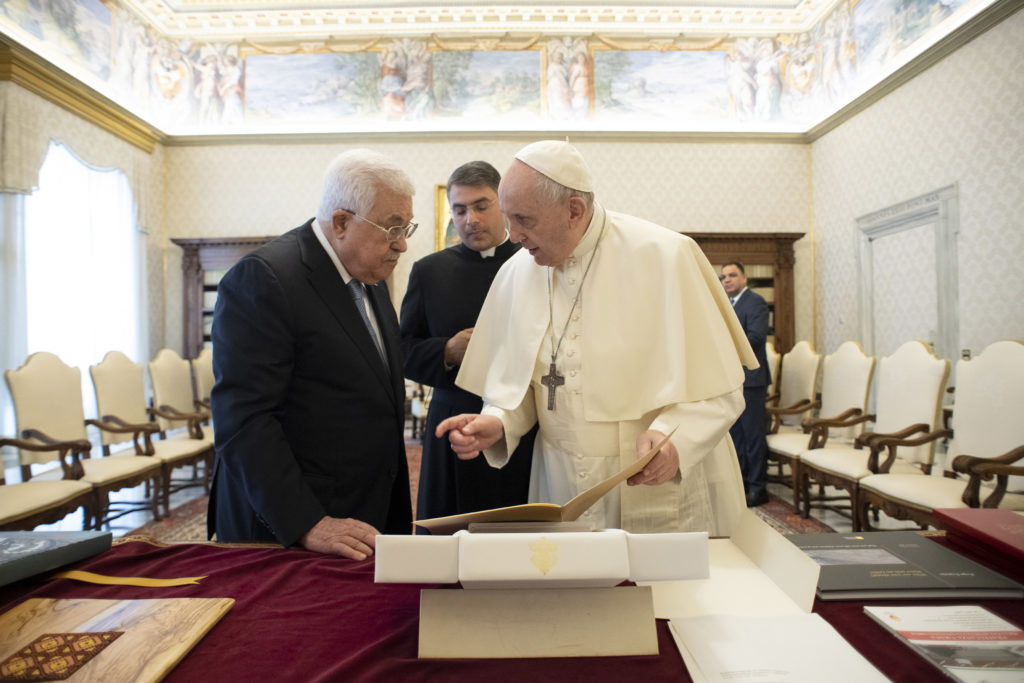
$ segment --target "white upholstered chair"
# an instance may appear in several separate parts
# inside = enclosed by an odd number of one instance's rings
[[[119,351],[110,351],[99,364],[89,367],[96,396],[97,408],[100,421],[115,428],[102,432],[102,445],[105,450],[116,444],[132,439],[137,443],[141,435],[143,442],[140,447],[159,461],[162,475],[162,495],[165,511],[169,512],[169,494],[180,487],[181,482],[172,482],[172,473],[175,469],[207,462],[212,455],[212,444],[206,439],[178,439],[156,440],[151,438],[161,430],[156,422],[152,422],[147,409],[143,368]]]
[[[775,393],[775,388],[779,379],[779,372],[781,361],[781,355],[775,349],[774,345],[770,342],[765,343],[767,363],[770,375],[771,385],[773,388],[770,393]]]
[[[816,380],[821,361],[821,355],[816,353],[811,345],[806,341],[800,341],[789,351],[782,356],[779,373],[776,405],[768,409],[772,422],[771,431],[775,432],[783,426],[798,429],[803,415],[809,408],[804,407],[814,401]]]
[[[841,422],[825,420],[812,428],[813,448],[801,454],[796,466],[795,483],[800,487],[801,513],[806,517],[812,507],[826,507],[842,512],[844,508],[829,503],[836,500],[847,500],[851,508],[857,499],[858,482],[867,476],[878,471],[878,457],[885,439],[891,437],[904,438],[931,431],[939,424],[942,394],[949,374],[949,360],[936,358],[927,344],[918,341],[904,343],[894,354],[879,361],[877,385],[878,390],[876,414],[857,416]],[[921,476],[929,474],[934,456],[934,441],[913,445],[908,443],[894,450],[890,472]],[[852,427],[867,421],[873,421],[876,430],[860,434],[851,446],[827,447],[827,430],[833,427]],[[809,491],[811,481],[836,487],[847,494],[830,497],[819,495],[812,500]],[[852,518],[853,531],[859,531],[861,520],[853,513]]]
[[[89,441],[86,424],[94,425],[103,432],[105,425],[99,421],[85,419],[82,402],[80,369],[65,365],[54,353],[41,352],[32,354],[20,368],[6,371],[5,376],[12,398],[21,440],[12,443],[20,449],[23,478],[30,473],[31,465],[42,465],[61,459],[62,468],[54,468],[34,476],[38,480],[67,478],[59,452],[68,445],[79,452],[82,471],[81,481],[92,486],[94,499],[93,506],[95,528],[143,506],[151,508],[154,517],[159,518],[156,493],[159,489],[161,470],[159,461],[141,454],[138,449],[126,449],[96,458],[90,457],[91,445]],[[111,492],[136,486],[146,482],[154,494],[141,504],[121,502],[111,505],[108,498]],[[50,446],[44,450],[38,446]]]
[[[957,367],[957,404],[952,416],[953,430],[946,460],[961,477],[923,477],[888,472],[887,462],[880,463],[879,472],[860,480],[857,508],[862,527],[868,528],[867,510],[873,506],[895,518],[912,520],[924,526],[935,526],[932,510],[940,508],[999,507],[1024,511],[1024,500],[1019,477],[1007,483],[1006,474],[1012,473],[1014,463],[1024,456],[1024,343],[1017,341],[1001,341],[992,344],[972,360],[959,360]],[[893,439],[884,444],[889,451],[907,442]],[[915,440],[942,438],[946,432],[941,430]],[[994,488],[983,480],[1000,474],[1000,465],[1003,471]],[[1018,493],[1006,493],[1007,487]]]
[[[779,369],[773,380],[774,386],[773,393],[769,396],[767,410],[769,421],[767,431],[769,435],[782,434],[802,434],[801,421],[820,405],[814,399],[816,379],[821,360],[820,354],[815,353],[813,347],[807,341],[800,341],[788,352],[781,357]],[[792,485],[792,480],[785,475],[784,469],[790,462],[780,459],[769,450],[768,457],[770,461],[775,461],[778,468],[776,474],[771,476],[769,480]]]
[[[203,349],[197,357],[190,361],[192,370],[194,389],[194,407],[196,411],[207,413],[207,418],[203,423],[209,425],[210,437],[214,439],[211,403],[210,398],[215,379],[212,364],[212,351],[209,347]]]
[[[818,417],[806,417],[802,423],[801,429],[783,427],[767,435],[769,458],[778,461],[780,481],[785,466],[789,466],[791,474],[795,469],[795,461],[805,451],[811,448],[812,428],[817,423],[839,423],[849,418],[862,415],[866,410],[875,361],[873,357],[867,356],[856,342],[846,341],[835,352],[825,357],[823,363],[821,400]],[[830,447],[849,446],[862,429],[862,423],[851,426],[823,426],[828,435],[827,443]],[[794,509],[799,509],[799,487],[793,485],[794,497]],[[808,413],[816,403],[812,401],[804,410]]]

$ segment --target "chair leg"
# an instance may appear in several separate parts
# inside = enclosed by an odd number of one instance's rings
[[[851,494],[851,527],[853,532],[858,532],[870,529],[870,525],[867,514],[869,505],[863,498],[858,489],[854,494]]]
[[[170,512],[169,502],[171,483],[171,474],[173,469],[170,465],[166,465],[162,468],[163,476],[163,492],[162,496],[164,505],[165,516],[170,517]]]
[[[147,479],[145,483],[145,488],[147,495],[151,501],[151,510],[153,515],[154,521],[158,521],[162,518],[159,511],[159,495],[161,479],[162,478],[160,472],[157,472],[151,479]]]

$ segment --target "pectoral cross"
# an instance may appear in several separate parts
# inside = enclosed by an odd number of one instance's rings
[[[541,383],[547,387],[547,398],[548,396],[547,410],[554,410],[555,393],[556,388],[565,384],[564,376],[557,374],[556,366],[553,361],[549,367],[549,374],[542,376]]]

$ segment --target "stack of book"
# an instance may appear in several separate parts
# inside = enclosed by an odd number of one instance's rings
[[[1024,597],[1024,586],[959,554],[913,531],[880,531],[872,532],[793,535],[786,537],[821,565],[817,593],[818,599],[827,600],[910,599],[991,599]]]
[[[964,550],[988,565],[1018,581],[1024,580],[1024,515],[1010,510],[998,509],[961,508],[957,509],[937,509],[932,512],[936,522],[946,530],[946,536],[951,544]]]

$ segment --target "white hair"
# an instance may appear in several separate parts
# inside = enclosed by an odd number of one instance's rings
[[[573,189],[561,184],[540,172],[536,172],[537,177],[535,187],[537,194],[555,204],[565,204],[572,196],[578,196],[583,200],[587,211],[589,211],[593,208],[594,196],[594,192],[585,192]]]
[[[357,213],[364,216],[372,209],[378,189],[382,186],[402,194],[412,197],[416,191],[407,173],[388,157],[368,149],[354,149],[345,152],[334,158],[326,170],[317,218],[323,226],[330,225],[335,210],[341,209]]]

